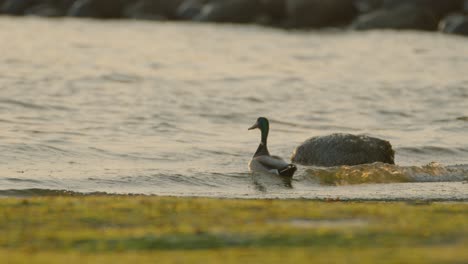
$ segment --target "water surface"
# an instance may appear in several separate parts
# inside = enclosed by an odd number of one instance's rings
[[[60,19],[18,18],[1,17],[0,22],[0,156],[0,194],[17,193],[25,189],[37,194],[45,190],[67,190],[81,193],[94,192],[257,198],[421,199],[468,200],[468,86],[468,38],[415,31],[400,32],[395,31],[346,32],[340,31],[285,31],[253,26]],[[291,183],[275,177],[253,176],[247,173],[247,163],[258,145],[259,131],[246,131],[259,115],[270,118],[270,152],[288,158],[295,146],[309,137],[337,132],[362,133],[387,139],[395,148],[397,166],[390,167],[380,164],[355,168],[300,168]]]

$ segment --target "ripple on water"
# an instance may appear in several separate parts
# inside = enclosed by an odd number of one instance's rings
[[[423,146],[419,147],[401,147],[397,148],[397,152],[401,152],[419,154],[426,154],[434,156],[439,155],[446,155],[455,154],[459,152],[468,152],[468,148],[449,148],[434,146]]]
[[[466,49],[466,40],[418,32],[375,31],[369,32],[330,33],[318,31],[294,33],[257,27],[198,25],[175,23],[102,21],[86,20],[55,21],[36,18],[22,19],[0,17],[2,25],[9,30],[0,31],[0,50],[7,50],[0,62],[0,166],[0,189],[15,189],[17,194],[66,194],[65,190],[76,192],[136,193],[161,195],[266,198],[347,198],[384,199],[417,198],[466,199],[466,168],[437,165],[414,166],[434,161],[449,164],[466,163],[468,156],[466,137],[468,83],[466,72],[468,63],[461,55]],[[312,136],[338,132],[378,134],[381,138],[390,140],[404,166],[369,165],[333,168],[301,168],[292,180],[284,182],[282,178],[246,174],[246,165],[258,143],[258,134],[247,133],[246,129],[259,116],[269,116],[272,130],[270,136],[272,152],[286,156],[300,142]],[[41,35],[40,41],[29,41],[32,33]],[[394,44],[411,41],[412,48]],[[62,37],[65,31],[70,37]]]
[[[99,78],[105,81],[110,81],[120,83],[125,83],[129,84],[141,82],[142,80],[143,79],[139,76],[130,74],[122,73],[111,73],[109,74],[105,74],[100,76]]]

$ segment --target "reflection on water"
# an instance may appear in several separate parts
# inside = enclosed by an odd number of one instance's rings
[[[0,25],[0,49],[5,51],[0,59],[0,190],[34,189],[85,192],[135,193],[169,195],[203,195],[219,197],[251,197],[310,198],[343,196],[369,198],[374,185],[351,185],[357,183],[383,183],[376,187],[382,198],[466,198],[466,170],[451,170],[454,164],[468,165],[468,121],[468,88],[466,39],[423,32],[372,31],[368,32],[292,32],[249,26],[117,21],[20,19],[1,17]],[[247,174],[247,163],[257,146],[258,137],[245,131],[258,116],[271,117],[270,151],[287,159],[297,144],[312,136],[338,132],[363,133],[389,140],[396,150],[396,167],[372,166],[326,169],[302,168],[288,185],[277,178],[255,178]],[[423,167],[431,162],[442,164],[432,168]]]
[[[292,189],[293,187],[292,182],[292,178],[290,177],[286,177],[278,175],[267,174],[259,173],[252,173],[251,178],[252,176],[252,182],[255,189],[261,192],[266,192],[273,191],[276,189]]]

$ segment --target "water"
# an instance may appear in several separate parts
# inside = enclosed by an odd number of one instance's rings
[[[433,33],[384,31],[358,32],[327,31],[309,32],[291,32],[252,26],[119,21],[65,20],[1,17],[0,25],[0,195],[31,195],[93,192],[252,198],[312,198],[389,200],[404,199],[468,200],[468,38]],[[292,181],[269,175],[249,175],[246,166],[259,142],[259,131],[246,131],[259,115],[270,118],[270,152],[288,158],[295,146],[309,137],[337,132],[363,133],[389,140],[396,150],[396,166],[378,164],[327,169],[300,167]]]

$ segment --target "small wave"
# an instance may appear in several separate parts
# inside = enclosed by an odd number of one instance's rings
[[[0,99],[0,104],[5,104],[9,105],[18,106],[24,108],[36,110],[48,110],[50,109],[62,111],[70,111],[73,109],[64,106],[58,105],[41,105],[33,103],[10,99]]]
[[[237,121],[243,120],[245,118],[244,115],[240,113],[236,113],[232,112],[233,113],[225,113],[221,114],[217,113],[200,113],[199,116],[204,118],[208,118],[214,121],[220,122],[223,123]]]
[[[251,103],[261,103],[265,101],[262,98],[253,96],[248,96],[242,99],[244,100]]]
[[[372,183],[390,183],[413,182],[462,182],[468,180],[468,170],[462,166],[447,167],[437,163],[430,163],[424,166],[416,166],[404,167],[381,163],[368,164],[353,166],[344,166],[328,168],[310,168],[306,170],[308,176],[318,179],[322,184],[333,185],[346,185]]]
[[[88,149],[93,151],[95,155],[114,158],[118,158],[126,160],[137,160],[158,161],[166,161],[170,160],[172,153],[160,153],[158,157],[145,156],[144,154],[140,153],[135,153],[131,152],[127,153],[118,152],[114,152],[110,150],[103,149],[94,147],[88,147]]]
[[[0,190],[0,196],[7,197],[20,197],[43,196],[76,196],[97,195],[115,195],[115,194],[104,192],[91,192],[87,193],[65,190],[43,189],[37,188],[31,188],[29,189],[16,189]]]
[[[408,118],[412,117],[412,115],[408,113],[401,111],[396,111],[382,110],[378,110],[380,111],[376,111],[380,114],[386,116],[401,117]]]
[[[456,154],[460,152],[468,152],[468,148],[461,147],[457,148],[449,148],[433,146],[423,146],[419,147],[404,147],[396,148],[397,152],[407,153],[418,154],[426,154],[434,156],[435,155],[440,154],[444,154],[449,155]]]
[[[10,120],[4,119],[0,119],[0,123],[6,123],[11,124],[16,122]]]
[[[50,144],[44,144],[40,143],[36,144],[14,143],[8,144],[0,144],[0,146],[3,150],[0,155],[5,161],[9,158],[15,158],[20,157],[23,159],[27,159],[34,155],[36,157],[49,158],[53,156],[68,157],[76,157],[80,155],[77,151],[65,148],[54,146]]]
[[[34,183],[38,184],[42,183],[41,181],[33,179],[29,179],[13,178],[5,178],[6,181],[15,182],[23,183],[21,182]],[[24,171],[20,172],[23,173],[24,173]]]
[[[152,126],[152,130],[163,133],[170,133],[178,131],[178,127],[174,124],[169,122],[164,122],[164,121]]]
[[[99,77],[102,79],[106,81],[110,81],[120,83],[134,83],[139,82],[143,79],[139,76],[130,74],[120,73],[112,73],[108,74],[105,74]]]
[[[20,100],[6,99],[2,99],[0,102],[2,104],[6,104],[18,106],[22,107],[27,108],[38,110],[42,110],[47,109],[43,106],[27,102],[19,101]]]

